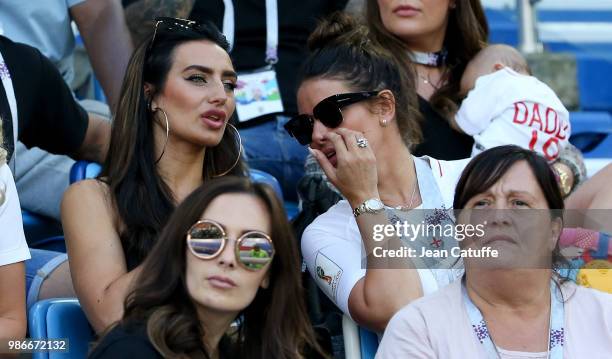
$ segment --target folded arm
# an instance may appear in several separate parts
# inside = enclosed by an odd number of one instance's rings
[[[72,185],[65,193],[61,208],[62,220],[68,252],[70,267],[74,288],[78,298],[91,324],[98,333],[122,318],[125,299],[132,287],[133,282],[140,272],[140,267],[128,272],[125,258],[116,224],[113,219],[115,217],[106,186],[95,180],[85,180]]]

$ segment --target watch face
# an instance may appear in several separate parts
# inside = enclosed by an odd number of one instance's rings
[[[368,210],[377,211],[384,209],[384,205],[380,200],[376,199],[370,199],[365,202],[365,205]]]

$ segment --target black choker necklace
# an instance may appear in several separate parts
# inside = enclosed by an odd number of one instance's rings
[[[409,51],[408,55],[411,61],[415,63],[427,66],[435,67],[439,67],[443,66],[446,62],[448,52],[444,47],[441,51],[435,52],[429,52]]]

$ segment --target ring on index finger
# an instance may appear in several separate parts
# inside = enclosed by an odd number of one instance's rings
[[[364,148],[368,147],[368,141],[367,139],[362,137],[363,138],[357,138],[356,143],[357,141],[357,146],[361,148]]]

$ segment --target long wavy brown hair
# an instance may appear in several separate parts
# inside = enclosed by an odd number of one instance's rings
[[[446,67],[441,80],[444,84],[433,94],[429,101],[433,108],[448,119],[457,110],[460,100],[460,81],[467,64],[480,50],[486,46],[489,32],[487,20],[480,0],[455,0],[456,7],[450,11],[444,41],[444,45],[448,52]],[[387,30],[382,21],[377,0],[366,0],[365,18],[375,40],[385,47],[389,49],[396,59],[400,68],[407,72],[406,77],[413,79],[417,76],[408,56],[406,44],[398,37]]]
[[[154,125],[154,114],[148,105],[148,101],[164,88],[168,73],[174,60],[174,50],[180,45],[190,41],[209,40],[228,52],[229,46],[224,36],[211,24],[203,24],[195,31],[163,31],[160,26],[154,38],[155,43],[151,45],[152,36],[138,47],[129,62],[113,124],[109,152],[99,178],[109,186],[112,200],[118,212],[118,217],[124,226],[120,236],[124,250],[128,256],[128,266],[133,267],[143,260],[175,207],[173,193],[157,170],[155,145],[153,133]],[[202,177],[205,181],[230,168],[234,164],[239,152],[237,134],[228,128],[224,132],[221,142],[215,147],[207,148],[202,170]],[[244,165],[240,162],[228,174],[244,175]],[[144,83],[151,84],[151,93],[145,96]]]
[[[422,138],[419,121],[421,120],[414,84],[412,78],[406,78],[398,67],[392,54],[385,48],[381,46],[370,37],[370,30],[354,18],[345,13],[337,12],[332,14],[320,22],[309,38],[308,43],[310,54],[303,62],[298,79],[298,83],[315,78],[324,78],[344,81],[352,91],[369,91],[389,89],[395,97],[396,122],[403,140],[410,147],[421,142]]]
[[[160,236],[158,241],[143,264],[142,273],[133,292],[127,298],[125,304],[125,314],[121,324],[127,325],[145,321],[148,335],[152,343],[164,357],[197,356],[209,358],[201,338],[206,335],[196,312],[196,308],[189,295],[186,283],[186,234],[191,226],[198,220],[211,202],[220,195],[231,193],[241,193],[253,195],[263,201],[270,215],[271,227],[270,237],[273,241],[276,253],[268,269],[270,283],[267,289],[260,289],[252,302],[239,316],[237,333],[221,340],[220,349],[222,356],[240,358],[273,358],[292,359],[315,353],[325,357],[317,343],[306,312],[301,283],[301,263],[296,241],[281,202],[269,186],[252,182],[245,178],[229,176],[215,179],[198,188],[177,207]]]

